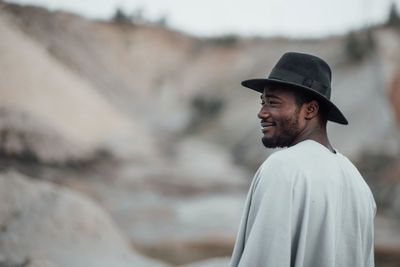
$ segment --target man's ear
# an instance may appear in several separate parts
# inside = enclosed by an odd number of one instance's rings
[[[305,103],[305,118],[306,120],[310,120],[316,117],[317,117],[319,109],[319,103],[315,100],[312,101],[308,103]]]

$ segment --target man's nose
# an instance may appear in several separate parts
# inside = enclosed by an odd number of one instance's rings
[[[266,107],[264,106],[263,105],[257,115],[259,119],[265,119],[269,117],[269,113]]]

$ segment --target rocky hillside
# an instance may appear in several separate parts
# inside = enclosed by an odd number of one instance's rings
[[[233,244],[248,184],[255,169],[270,153],[260,145],[259,121],[256,116],[259,108],[259,95],[240,87],[240,81],[247,78],[265,76],[282,53],[289,51],[310,52],[324,57],[333,68],[333,99],[351,122],[348,127],[329,124],[330,137],[335,147],[355,161],[374,191],[379,207],[377,248],[382,262],[400,260],[394,256],[400,249],[397,221],[400,216],[400,199],[396,193],[400,187],[400,141],[398,124],[400,116],[400,33],[394,28],[377,28],[373,30],[375,46],[361,61],[352,61],[346,52],[346,37],[304,40],[221,37],[209,39],[199,39],[155,25],[141,25],[89,20],[76,15],[60,12],[50,12],[41,8],[0,3],[0,138],[0,169],[5,190],[0,197],[6,204],[4,214],[27,214],[14,224],[1,215],[2,229],[11,229],[0,234],[0,263],[4,259],[15,265],[29,259],[36,260],[36,255],[45,255],[44,260],[56,266],[68,266],[68,254],[60,252],[76,241],[68,239],[69,231],[51,232],[55,225],[69,229],[82,226],[83,235],[75,238],[87,247],[93,247],[92,251],[73,251],[86,266],[100,266],[90,258],[100,255],[113,266],[125,266],[125,259],[142,261],[146,264],[165,264],[137,255],[144,254],[174,265],[184,264],[209,258],[218,259],[202,261],[189,266],[226,266]],[[24,242],[23,233],[30,234],[24,220],[33,220],[42,231],[50,230],[42,239],[37,234],[31,242]],[[29,203],[42,198],[36,209],[53,208],[54,215],[31,218]],[[122,248],[105,253],[105,243],[95,243],[96,238],[110,240]],[[76,212],[76,221],[65,220],[65,224],[60,224],[70,211],[64,205],[81,206]],[[15,192],[24,190],[36,196],[15,204]],[[109,235],[103,238],[97,234],[103,230],[96,228],[96,221],[103,221]],[[53,248],[49,244],[52,238],[67,242]],[[15,233],[18,237],[11,243],[6,240]],[[60,207],[45,199],[57,199]],[[43,247],[33,247],[34,242],[43,242]],[[126,252],[128,256],[118,255],[117,250]]]
[[[305,40],[220,38],[200,40],[161,27],[93,21],[89,21],[79,16],[63,13],[49,13],[40,8],[5,5],[2,27],[13,25],[15,37],[7,36],[4,31],[3,46],[19,51],[17,56],[12,55],[12,51],[3,51],[14,60],[14,66],[7,62],[4,68],[13,74],[5,73],[9,86],[20,87],[29,82],[32,93],[38,87],[48,98],[42,100],[46,105],[33,98],[26,105],[42,107],[43,116],[57,115],[49,111],[58,107],[59,112],[75,118],[80,133],[83,143],[96,142],[91,137],[96,131],[108,136],[124,130],[117,128],[135,122],[144,126],[157,141],[166,141],[180,134],[194,133],[231,149],[247,147],[243,142],[252,137],[258,138],[258,132],[253,129],[258,125],[256,116],[258,97],[239,86],[239,82],[244,78],[265,76],[282,53],[293,50],[318,54],[327,60],[333,68],[333,99],[349,118],[350,124],[348,128],[332,125],[332,138],[338,149],[355,158],[368,146],[374,145],[373,150],[397,149],[398,142],[393,109],[387,101],[388,91],[397,71],[399,35],[392,29],[382,29],[375,32],[378,48],[359,63],[351,63],[345,55],[345,39],[340,37],[317,40]],[[96,113],[101,109],[110,114],[99,114],[102,120],[110,120],[108,131],[101,130],[99,120],[93,119],[90,112]],[[76,112],[84,115],[77,116],[70,112],[64,112],[58,96],[66,103],[75,101]],[[23,71],[30,73],[19,80],[20,85],[15,84],[19,77],[11,67],[25,66]],[[10,94],[7,98],[7,104],[14,106],[24,100]],[[44,80],[33,77],[43,77],[50,67],[55,72]],[[76,138],[78,134],[71,129],[59,129]],[[93,133],[87,133],[83,129],[87,123],[92,118],[90,126]],[[213,101],[217,107],[215,116],[209,114]],[[104,108],[92,106],[103,104],[104,100],[110,106]],[[128,117],[130,122],[121,122],[121,116]],[[374,99],[373,105],[366,105],[367,99]],[[68,128],[65,124],[58,119],[59,127]],[[10,42],[19,43],[21,47],[11,46]],[[57,72],[63,72],[65,77],[57,77]],[[140,125],[134,125],[135,131],[139,131]],[[29,68],[30,64],[36,64],[37,68]],[[92,99],[92,104],[88,106],[87,99]],[[52,87],[53,97],[47,91]],[[374,127],[370,127],[371,120],[375,122]],[[238,121],[244,127],[237,127]],[[357,139],[347,137],[357,135]]]

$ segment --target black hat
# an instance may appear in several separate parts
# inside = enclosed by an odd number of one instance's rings
[[[328,109],[328,120],[342,124],[348,124],[347,120],[338,108],[330,101],[331,89],[331,70],[328,64],[323,60],[315,56],[307,54],[291,52],[288,52],[283,55],[272,70],[267,79],[252,79],[246,80],[241,83],[244,86],[257,91],[263,93],[265,85],[270,84],[275,84],[288,85],[297,90],[302,90],[309,93],[314,96]]]

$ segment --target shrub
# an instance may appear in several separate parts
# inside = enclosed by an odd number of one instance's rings
[[[396,6],[397,5],[393,2],[390,9],[389,14],[388,21],[387,19],[386,25],[389,26],[400,26],[400,15],[398,13]]]
[[[132,22],[132,17],[126,14],[125,13],[121,8],[117,8],[113,17],[112,16],[112,21],[119,23],[127,24],[131,24]]]
[[[208,44],[222,46],[232,46],[237,44],[239,40],[238,36],[234,35],[222,35],[224,36],[212,37],[205,39],[205,42]]]
[[[345,41],[345,48],[348,59],[352,62],[359,62],[373,53],[376,47],[376,43],[371,29],[367,29],[359,33],[351,32],[346,36]]]
[[[219,98],[208,98],[204,96],[200,95],[198,95],[192,99],[191,104],[193,110],[196,116],[201,117],[211,118],[216,116],[219,114],[223,107],[223,100]]]

